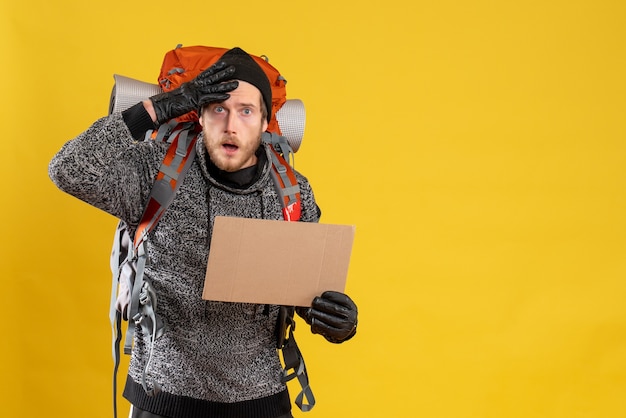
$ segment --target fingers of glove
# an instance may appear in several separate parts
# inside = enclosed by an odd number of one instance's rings
[[[211,103],[222,102],[226,100],[231,96],[227,94],[206,94],[201,96],[200,97],[198,101],[198,107],[202,107],[206,105]]]
[[[199,87],[204,87],[215,84],[227,79],[232,76],[235,72],[235,67],[231,65],[231,66],[224,68],[226,64],[221,62],[218,62],[201,73],[194,79],[194,84]],[[224,65],[219,68],[215,67],[216,65],[220,64],[220,63]]]
[[[236,89],[240,83],[236,81],[231,81],[213,85],[204,86],[200,89],[199,89],[202,94],[213,93],[226,93]]]
[[[336,341],[342,341],[351,335],[354,329],[355,328],[351,328],[347,329],[334,327],[315,318],[312,319],[311,329],[312,333],[322,335],[328,339]]]
[[[215,73],[226,68],[227,64],[224,60],[220,60],[215,63],[211,65],[208,69],[204,70],[201,74],[205,73],[210,75]]]
[[[357,306],[350,297],[343,293],[335,291],[325,291],[320,298],[334,303],[342,306],[348,309],[352,310],[357,311]]]
[[[356,315],[357,311],[357,307],[347,295],[337,292],[324,292],[321,297],[314,298],[312,305],[313,310],[327,313],[346,318],[353,315]]]
[[[238,88],[238,81],[233,81],[229,82],[213,85],[209,85],[195,89],[193,94],[187,96],[198,102],[193,104],[201,106],[208,103],[227,100],[230,96],[226,93]]]
[[[311,321],[312,325],[316,323],[320,324],[321,327],[323,324],[331,328],[342,329],[350,331],[353,329],[356,324],[356,314],[347,313],[344,315],[338,315],[334,313],[328,313],[312,309],[310,313]]]

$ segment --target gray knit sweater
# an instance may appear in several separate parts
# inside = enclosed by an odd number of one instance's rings
[[[275,330],[278,306],[205,301],[201,299],[213,223],[216,216],[230,216],[282,220],[281,206],[271,178],[269,164],[265,164],[259,180],[246,189],[233,189],[218,183],[209,173],[206,149],[201,138],[197,143],[197,157],[173,201],[147,242],[149,264],[146,268],[145,277],[152,281],[158,299],[157,313],[165,323],[165,333],[156,340],[148,377],[161,385],[162,392],[153,397],[146,396],[139,382],[147,359],[147,345],[138,328],[124,394],[134,405],[157,414],[176,417],[276,417],[290,411],[289,396],[281,379],[281,365],[275,346]],[[119,113],[97,121],[86,131],[64,145],[49,164],[49,176],[60,189],[127,222],[132,230],[136,227],[148,198],[153,181],[166,151],[166,144],[149,141],[134,142],[128,127]],[[301,174],[296,173],[302,196],[302,221],[317,222],[319,214],[310,185]]]

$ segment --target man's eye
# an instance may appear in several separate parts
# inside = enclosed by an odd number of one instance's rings
[[[249,115],[252,114],[252,110],[248,108],[247,108],[243,110],[243,114],[245,115]]]
[[[216,106],[215,108],[215,112],[220,113],[224,111],[224,108],[221,106]]]

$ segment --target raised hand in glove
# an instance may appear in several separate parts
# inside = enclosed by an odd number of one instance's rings
[[[326,291],[320,296],[314,298],[310,308],[300,307],[296,308],[297,313],[311,326],[311,331],[315,334],[320,334],[333,343],[340,343],[353,337],[356,333],[358,310],[356,304],[346,295],[342,293],[334,291]]]
[[[226,62],[219,61],[201,73],[194,79],[169,92],[161,93],[154,96],[150,97],[156,116],[156,122],[160,124],[172,119],[183,115],[194,110],[198,110],[200,105],[227,100],[230,96],[226,93],[238,88],[238,81],[233,81],[224,83],[220,83],[234,74],[235,70],[235,66],[227,66]]]

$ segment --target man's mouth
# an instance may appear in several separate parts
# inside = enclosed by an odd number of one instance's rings
[[[237,151],[238,147],[238,146],[228,143],[226,143],[222,145],[225,150],[230,153],[230,152],[234,152]]]

